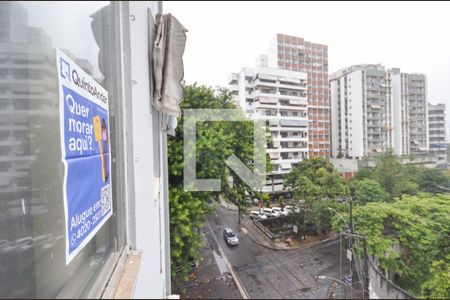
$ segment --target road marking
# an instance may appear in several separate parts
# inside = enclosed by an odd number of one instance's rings
[[[241,231],[245,234],[249,233],[248,232],[246,228],[242,227],[241,226]]]
[[[216,253],[217,252],[213,250],[213,255],[215,259],[217,265],[221,274],[222,275],[223,275],[230,271],[223,257]]]

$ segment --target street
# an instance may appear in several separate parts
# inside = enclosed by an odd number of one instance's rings
[[[257,244],[248,236],[247,230],[239,231],[237,224],[237,212],[221,207],[214,212],[208,215],[208,220],[220,245],[224,255],[236,271],[239,278],[251,298],[294,298],[317,299],[329,298],[330,292],[333,286],[333,281],[325,279],[314,279],[318,275],[325,275],[331,278],[339,278],[339,240],[335,240],[312,247],[300,250],[290,250],[286,251],[272,250]],[[222,236],[223,227],[230,227],[237,233],[240,244],[236,247],[228,247]],[[248,227],[250,222],[247,215],[241,219],[241,228]],[[343,263],[343,273],[348,270],[348,263]]]

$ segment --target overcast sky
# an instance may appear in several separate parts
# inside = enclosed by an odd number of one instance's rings
[[[185,79],[187,83],[197,82],[202,84],[226,86],[228,75],[232,72],[238,72],[244,67],[252,67],[258,54],[266,54],[270,42],[277,32],[302,37],[306,40],[329,45],[329,73],[350,65],[364,63],[380,63],[388,67],[399,67],[402,71],[424,73],[428,76],[429,103],[445,102],[450,113],[450,3],[434,2],[365,2],[361,3],[349,2],[183,2],[163,2],[163,12],[172,14],[188,29],[186,49],[184,54],[185,72]]]

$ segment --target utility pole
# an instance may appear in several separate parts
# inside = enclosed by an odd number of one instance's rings
[[[369,282],[370,278],[369,273],[368,264],[367,247],[366,238],[367,237],[363,236],[363,242],[364,262],[364,279],[363,277],[364,283],[364,289],[363,291],[365,300],[366,299],[370,299],[369,290]]]
[[[241,207],[238,202],[238,222],[239,232],[240,230],[241,216]]]
[[[352,288],[354,280],[352,265],[353,261],[353,251],[352,246],[353,248],[352,240],[353,236],[353,229],[352,210],[352,198],[350,195],[349,200],[349,214],[350,218],[349,225],[350,229],[349,231],[351,235],[349,237],[349,246],[351,253],[352,251],[352,256],[350,262],[350,274],[352,279],[351,286]],[[350,296],[352,300],[352,290],[350,290]]]
[[[349,197],[350,200],[349,205],[349,210],[350,220],[349,224],[350,228],[350,232],[351,234],[355,233],[353,231],[353,227],[352,210],[352,204],[353,200],[352,197]],[[351,246],[351,241],[350,244]]]
[[[340,230],[339,237],[340,238],[339,249],[340,256],[339,257],[340,266],[339,275],[339,279],[342,279],[342,230]]]
[[[358,239],[358,241],[362,239],[363,243],[363,253],[364,257],[363,274],[359,281],[363,290],[362,293],[363,299],[369,299],[369,294],[368,290],[369,284],[368,261],[367,250],[366,237],[358,234],[353,234],[348,232],[344,232],[340,231],[340,235],[348,237],[349,241],[349,245],[352,238],[354,238]],[[353,250],[352,252],[352,259],[350,262],[350,270],[353,270],[352,269],[352,263],[354,258],[353,255]],[[352,279],[352,283],[350,287],[352,289],[352,288],[354,280],[353,272],[351,271]],[[350,294],[352,298],[352,291],[351,289]],[[346,288],[344,291],[345,291],[346,294]]]

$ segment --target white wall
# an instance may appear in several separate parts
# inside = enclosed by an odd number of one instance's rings
[[[151,108],[152,89],[151,70],[149,64],[149,43],[149,26],[151,31],[153,26],[152,15],[149,20],[148,7],[153,9],[151,14],[155,15],[160,6],[155,2],[141,2],[129,1],[131,57],[132,97],[131,101],[132,109],[132,132],[133,138],[134,180],[131,184],[134,191],[133,207],[130,211],[130,226],[134,226],[135,236],[134,247],[143,254],[141,260],[133,294],[133,298],[165,298],[168,292],[167,274],[169,270],[167,256],[170,252],[165,241],[166,233],[165,218],[168,213],[164,204],[164,182],[161,169],[162,151],[167,151],[161,147],[161,132],[159,126],[158,113]]]
[[[425,122],[426,128],[425,132],[426,138],[426,146],[428,152],[430,148],[429,141],[429,128],[428,109],[429,98],[428,81],[428,77],[425,77],[425,98],[426,96],[425,102],[426,100],[425,107]]]
[[[401,109],[401,73],[397,74],[393,74],[391,77],[391,82],[393,98],[393,115],[394,123],[393,121],[394,131],[393,142],[394,150],[395,155],[402,155],[402,125],[401,118],[402,120]]]
[[[245,78],[246,74],[245,70],[243,70],[239,73],[238,90],[239,88],[238,95],[238,102],[241,108],[245,111],[246,107],[246,87],[247,87]]]
[[[330,82],[330,90],[331,120],[331,138],[332,148],[331,146],[332,157],[336,158],[339,153],[339,120],[338,107],[337,80],[334,80]]]
[[[362,108],[364,104],[362,92],[364,87],[362,85],[362,70],[357,70],[347,74],[347,83],[348,113],[347,117],[348,121],[348,130],[346,133],[345,110],[345,84],[344,75],[336,79],[331,81],[330,91],[331,95],[330,102],[331,102],[332,150],[332,156],[336,158],[339,152],[339,147],[342,147],[342,151],[343,153],[355,158],[359,158],[365,155],[364,151],[363,134],[363,128],[366,124],[363,124],[363,112]],[[340,100],[338,98],[337,82],[340,81]],[[339,128],[338,130],[339,123],[341,128],[341,144],[339,144]],[[341,114],[339,117],[338,108],[338,101],[340,101],[341,108]],[[349,148],[346,150],[346,138],[349,138]]]
[[[352,100],[349,103],[349,114],[348,119],[352,121],[349,125],[349,134],[352,134],[349,137],[352,142],[349,145],[350,149],[349,154],[352,157],[356,157],[361,158],[368,153],[364,153],[363,131],[363,127],[367,127],[363,122],[363,105],[366,105],[363,97],[362,92],[365,87],[362,86],[362,70],[358,70],[351,73],[347,76],[349,81],[348,82],[349,87],[348,91],[352,93],[348,95],[348,98]]]
[[[277,40],[277,36],[275,35],[271,40],[269,45],[268,54],[268,66],[274,68],[278,68],[278,53]]]

